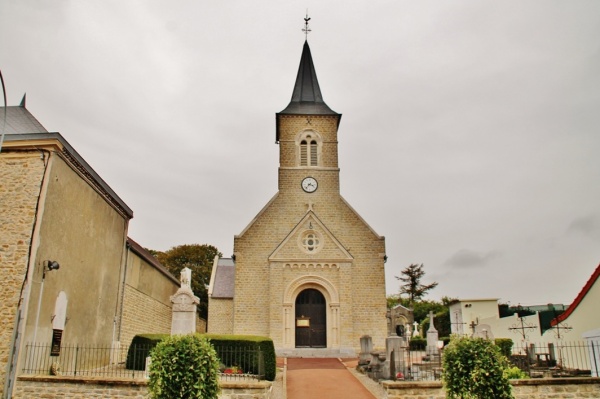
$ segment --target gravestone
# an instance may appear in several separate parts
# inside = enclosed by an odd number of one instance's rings
[[[365,365],[370,363],[371,357],[371,352],[373,352],[373,345],[371,336],[365,335],[366,336],[361,336],[360,340],[360,344],[361,348],[359,355],[359,365]]]
[[[439,354],[438,343],[439,336],[437,331],[434,326],[434,315],[431,310],[429,313],[430,320],[430,324],[429,328],[427,332],[427,344],[426,351],[427,355],[433,356],[437,356]]]
[[[386,338],[386,359],[383,373],[384,377],[394,380],[398,372],[401,372],[404,376],[406,372],[405,353],[406,347],[406,342],[403,337],[394,336]]]
[[[414,328],[412,335],[412,337],[416,337],[420,335],[419,332],[419,324],[416,320],[413,324]]]
[[[180,278],[181,286],[174,295],[170,297],[172,304],[172,318],[171,335],[195,334],[196,330],[197,306],[199,303],[199,298],[195,296],[191,288],[191,270],[188,268],[184,268],[181,272]]]

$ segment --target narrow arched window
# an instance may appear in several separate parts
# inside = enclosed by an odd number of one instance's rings
[[[298,150],[298,166],[304,166],[315,167],[320,165],[321,139],[316,132],[310,130],[300,133],[296,142]]]
[[[312,140],[310,143],[310,165],[308,166],[317,166],[318,164],[318,146],[316,141]]]
[[[300,166],[307,166],[308,164],[308,160],[307,162],[308,157],[307,152],[308,154],[308,145],[306,140],[302,140],[300,144]]]

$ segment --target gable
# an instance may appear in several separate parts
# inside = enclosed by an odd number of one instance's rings
[[[292,261],[346,262],[351,262],[353,258],[352,256],[322,222],[311,209],[309,210],[294,228],[278,246],[269,257],[269,261]]]

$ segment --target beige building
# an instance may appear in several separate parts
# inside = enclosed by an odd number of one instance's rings
[[[284,110],[276,114],[276,142],[280,147],[278,192],[239,235],[235,236],[233,259],[216,259],[209,289],[209,332],[259,335],[272,337],[278,353],[309,352],[316,355],[330,353],[356,353],[360,346],[360,336],[371,335],[375,346],[382,347],[387,333],[384,264],[386,258],[384,237],[378,235],[340,195],[340,169],[338,163],[338,131],[341,115],[333,111],[323,100],[308,44],[305,42],[291,101]]]
[[[0,297],[0,311],[3,321],[0,325],[0,377],[4,385],[4,397],[8,397],[22,368],[28,344],[34,342],[41,345],[55,343],[111,346],[126,345],[135,333],[170,332],[171,317],[169,296],[176,292],[179,281],[172,276],[142,248],[127,237],[128,224],[134,213],[124,202],[59,133],[48,132],[26,108],[24,100],[21,105],[6,108],[6,133],[0,153],[0,279],[2,286]],[[0,108],[0,124],[4,123],[4,108]]]

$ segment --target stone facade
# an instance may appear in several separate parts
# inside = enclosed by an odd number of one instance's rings
[[[167,272],[153,257],[138,244],[129,239],[125,277],[125,286],[121,326],[121,333],[119,340],[122,345],[129,345],[134,335],[142,333],[170,333],[172,312],[170,298],[179,288],[179,281]]]
[[[23,102],[19,107],[0,108],[0,124],[5,116],[9,122],[0,157],[0,278],[3,286],[0,296],[0,314],[3,320],[0,330],[0,375],[5,396],[19,388],[16,379],[29,359],[25,359],[27,344],[34,342],[43,345],[76,344],[119,347],[120,339],[130,340],[136,333],[169,331],[171,318],[169,297],[178,288],[178,281],[149,255],[142,256],[143,248],[136,254],[131,252],[127,237],[128,223],[134,213],[60,134],[48,132],[26,109]]]
[[[384,266],[385,256],[385,242],[340,195],[338,156],[338,127],[341,116],[331,110],[322,102],[310,100],[321,97],[308,48],[305,43],[299,76],[304,82],[296,82],[292,103],[297,96],[299,102],[290,105],[286,110],[294,109],[298,111],[277,113],[277,139],[280,149],[278,181],[278,192],[243,231],[234,238],[235,280],[232,319],[226,312],[230,310],[225,303],[218,305],[214,302],[210,304],[209,331],[268,336],[273,339],[277,352],[283,354],[300,346],[296,340],[299,327],[296,302],[303,292],[317,291],[324,301],[324,330],[325,340],[314,347],[350,354],[359,353],[361,336],[370,334],[376,346],[383,347],[387,334]],[[307,104],[296,91],[300,87],[316,88]],[[308,177],[319,182],[316,190],[304,190],[301,184]],[[310,325],[310,333],[317,331]]]
[[[3,321],[0,326],[0,377],[3,382],[6,377],[5,373],[13,337],[17,307],[26,273],[29,259],[29,247],[31,243],[31,236],[36,216],[36,207],[40,193],[42,178],[47,160],[47,155],[38,151],[28,151],[17,153],[8,153],[4,150],[0,155],[0,281],[2,281],[2,289],[0,293],[0,316]]]
[[[215,334],[230,334],[233,330],[233,299],[211,298],[209,300],[209,315],[215,315],[211,317],[208,324],[208,332]]]

